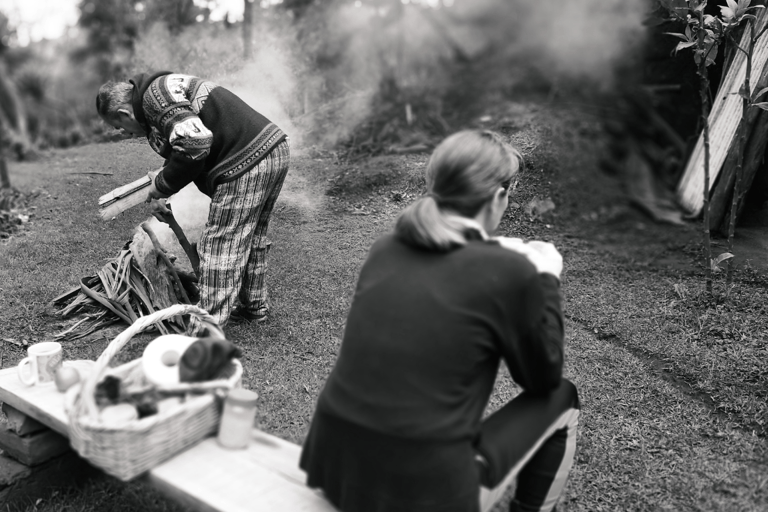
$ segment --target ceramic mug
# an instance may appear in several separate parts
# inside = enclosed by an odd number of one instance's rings
[[[53,382],[56,370],[62,365],[63,358],[62,347],[60,343],[56,342],[42,342],[30,346],[28,349],[28,357],[24,358],[19,364],[17,368],[19,379],[25,384],[29,386],[37,384],[44,384]],[[29,369],[25,369],[28,365]]]

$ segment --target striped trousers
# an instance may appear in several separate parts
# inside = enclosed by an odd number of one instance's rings
[[[288,171],[290,155],[288,139],[274,148],[258,165],[235,180],[218,185],[213,195],[206,225],[198,244],[200,260],[200,276],[199,280],[200,300],[198,305],[215,318],[220,326],[225,326],[233,309],[243,307],[254,313],[269,312],[266,282],[267,256],[270,245],[267,234],[270,217]],[[201,336],[205,326],[196,318],[192,318],[186,332],[191,336]]]
[[[483,421],[477,457],[481,478],[480,507],[483,512],[490,510],[504,494],[513,481],[517,480],[515,495],[510,507],[511,512],[548,512],[553,510],[563,491],[574,460],[576,444],[576,433],[580,411],[577,389],[570,381],[563,379],[559,387],[545,396],[535,396],[524,392]]]

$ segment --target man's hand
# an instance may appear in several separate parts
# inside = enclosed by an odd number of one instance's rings
[[[167,223],[167,215],[171,213],[171,211],[166,205],[166,200],[161,198],[162,199],[155,199],[151,200],[150,205],[150,212],[155,218],[161,222]]]
[[[160,170],[155,170],[147,173],[147,175],[152,181],[148,191],[147,198],[144,202],[149,203],[153,200],[158,199],[163,199],[169,197],[169,195],[163,193],[158,190],[155,184],[155,180],[157,175],[159,174]]]

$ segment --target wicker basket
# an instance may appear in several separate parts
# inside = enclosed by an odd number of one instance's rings
[[[92,371],[82,383],[68,391],[66,399],[69,422],[69,435],[71,445],[82,457],[106,472],[124,481],[134,478],[215,432],[219,423],[221,408],[220,399],[228,390],[241,385],[242,367],[238,360],[233,359],[230,367],[222,373],[227,377],[216,380],[198,383],[184,383],[170,387],[160,387],[159,390],[186,393],[187,399],[179,406],[120,426],[104,425],[99,419],[99,411],[95,401],[95,392],[97,384],[106,373],[117,376],[127,375],[138,367],[140,358],[116,368],[108,368],[109,361],[133,336],[157,322],[179,315],[193,314],[216,326],[214,319],[203,310],[195,306],[185,305],[175,305],[139,319],[112,341],[98,359]]]

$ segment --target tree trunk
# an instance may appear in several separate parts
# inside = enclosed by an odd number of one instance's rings
[[[6,154],[7,136],[3,122],[0,120],[0,189],[10,189],[11,187],[10,179],[8,169],[7,167]]]
[[[253,12],[254,0],[244,0],[243,31],[243,39],[244,59],[249,60],[252,56],[252,48],[253,44],[252,40],[253,18]]]
[[[1,135],[5,138],[5,143],[10,143],[12,149],[18,153],[19,158],[23,157],[32,150],[32,144],[29,137],[27,125],[26,111],[23,103],[17,92],[15,84],[8,78],[8,74],[4,64],[0,61],[0,125],[2,125],[6,132]]]
[[[0,149],[0,189],[10,189],[11,185],[4,154]]]
[[[710,180],[710,136],[709,115],[711,107],[709,101],[709,80],[706,60],[704,56],[705,40],[705,34],[703,30],[699,30],[697,37],[697,46],[702,55],[698,64],[698,74],[700,79],[701,117],[703,127],[704,161],[703,217],[702,222],[702,233],[703,237],[705,281],[707,294],[711,297],[713,293],[712,261],[710,219],[710,202],[709,198]],[[703,12],[699,12],[700,27],[704,25]]]

